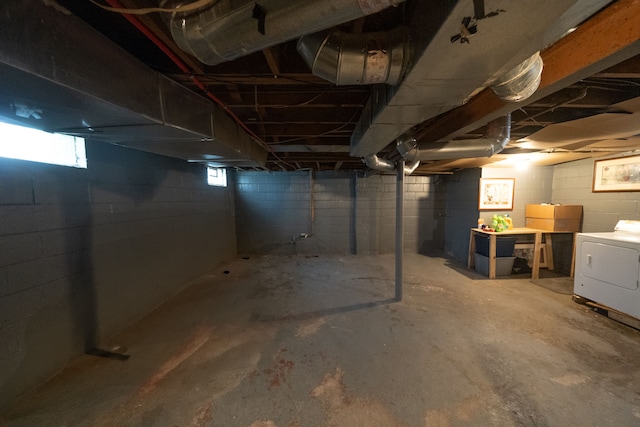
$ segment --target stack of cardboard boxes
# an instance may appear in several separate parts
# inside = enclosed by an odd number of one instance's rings
[[[525,211],[526,227],[531,228],[550,231],[569,232],[580,232],[582,225],[582,217],[583,209],[582,205],[563,205],[541,204],[527,204]]]

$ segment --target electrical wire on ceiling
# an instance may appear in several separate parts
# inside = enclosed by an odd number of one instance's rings
[[[245,81],[249,78],[254,78],[264,77],[264,75],[257,74],[257,75],[248,74],[241,77],[221,77],[210,74],[203,74],[193,73],[193,75],[203,80],[240,85],[246,85]],[[277,80],[285,80],[298,83],[305,86],[316,87],[328,87],[327,83],[319,83],[284,75],[277,75]],[[171,72],[167,72],[166,75],[171,75]],[[272,77],[270,73],[268,77]]]
[[[282,109],[295,107],[299,107],[308,105],[326,93],[326,91],[323,91],[310,99],[307,101],[300,103],[292,105],[275,105],[270,108],[278,109]]]
[[[136,17],[129,14],[123,14],[124,17],[148,38],[184,72],[189,75],[193,83],[208,97],[217,104],[241,127],[260,145],[282,163],[294,169],[295,167],[280,159],[273,151],[270,146],[250,129],[230,110],[226,104],[209,91],[207,87],[196,77],[182,60],[162,41],[147,27]],[[120,9],[125,9],[123,5],[117,0],[106,0],[113,8]],[[211,0],[206,1],[211,3]]]
[[[331,134],[339,131],[349,125],[355,123],[355,119],[359,113],[358,109],[354,114],[348,121],[334,129],[321,133],[322,134],[313,135],[313,137],[319,137]],[[282,141],[278,141],[277,143],[273,143],[272,145],[294,142],[306,139],[308,137],[297,137],[299,138],[294,138]]]
[[[121,14],[142,15],[153,13],[164,13],[187,12],[203,8],[217,3],[221,0],[198,0],[192,3],[178,6],[174,8],[150,7],[152,8],[127,8],[111,6],[111,7],[103,5],[94,0],[89,0],[95,5],[107,11]],[[106,1],[110,3],[109,0]]]
[[[619,78],[604,78],[592,77],[584,80],[584,81],[589,82],[605,83],[612,85],[616,85],[621,87],[636,86],[640,86],[640,83],[632,80]],[[608,87],[603,89],[609,89]]]
[[[562,101],[548,108],[546,108],[536,114],[530,115],[522,108],[519,109],[527,116],[522,119],[512,124],[512,131],[520,129],[526,126],[522,124],[526,121],[532,121],[539,126],[543,126],[536,121],[535,118],[554,111],[558,108],[563,106],[568,105],[574,102],[585,98],[588,92],[588,86],[584,86],[580,88],[580,93],[572,98]]]

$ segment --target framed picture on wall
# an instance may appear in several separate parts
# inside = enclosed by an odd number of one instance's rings
[[[600,160],[596,160],[594,164],[594,168],[592,188],[592,192],[611,192],[634,191],[640,191],[640,156],[629,156]]]
[[[513,210],[515,179],[513,178],[480,178],[479,199],[479,210]]]

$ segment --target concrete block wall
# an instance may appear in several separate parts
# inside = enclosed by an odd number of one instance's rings
[[[511,168],[494,168],[488,167],[482,168],[482,178],[515,178],[514,195],[514,207],[512,211],[483,211],[479,212],[479,216],[485,220],[485,223],[490,223],[493,214],[498,214],[500,215],[509,214],[513,221],[515,227],[525,227],[525,209],[527,204],[551,203],[552,199],[552,191],[554,172],[554,168],[550,166],[543,167],[533,167],[525,169]]]
[[[204,166],[101,143],[87,142],[88,170],[5,159],[0,159],[0,407],[48,377],[72,358],[92,347],[103,345],[110,336],[141,317],[203,273],[212,270],[217,263],[236,254],[233,190],[207,186]]]
[[[236,212],[238,247],[239,253],[271,253],[304,254],[315,253],[366,254],[390,253],[395,251],[395,211],[396,177],[388,175],[366,175],[354,172],[324,172],[314,173],[306,172],[237,172],[236,177]],[[417,252],[424,251],[441,251],[443,247],[444,188],[436,186],[433,177],[405,177],[405,250]],[[302,238],[300,234],[307,234],[308,238]]]
[[[446,202],[445,243],[445,253],[450,256],[466,264],[468,258],[469,244],[470,228],[477,226],[478,212],[478,190],[479,180],[481,173],[481,169],[469,169],[460,171],[452,175],[444,176],[441,178],[446,184],[447,195]]]
[[[310,192],[311,184],[309,172],[235,172],[234,176],[236,196],[236,219],[238,252],[244,254],[253,253],[292,254],[296,251],[294,243],[301,234],[311,234],[311,205]]]
[[[617,222],[622,219],[640,220],[640,192],[620,192],[592,193],[592,187],[594,159],[587,159],[554,166],[552,203],[583,205],[583,232],[608,232],[613,230]]]

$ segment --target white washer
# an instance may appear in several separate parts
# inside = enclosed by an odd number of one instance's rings
[[[589,233],[578,233],[576,239],[576,259],[574,283],[574,294],[639,319],[640,316],[640,221],[620,220],[616,226],[614,232]]]

